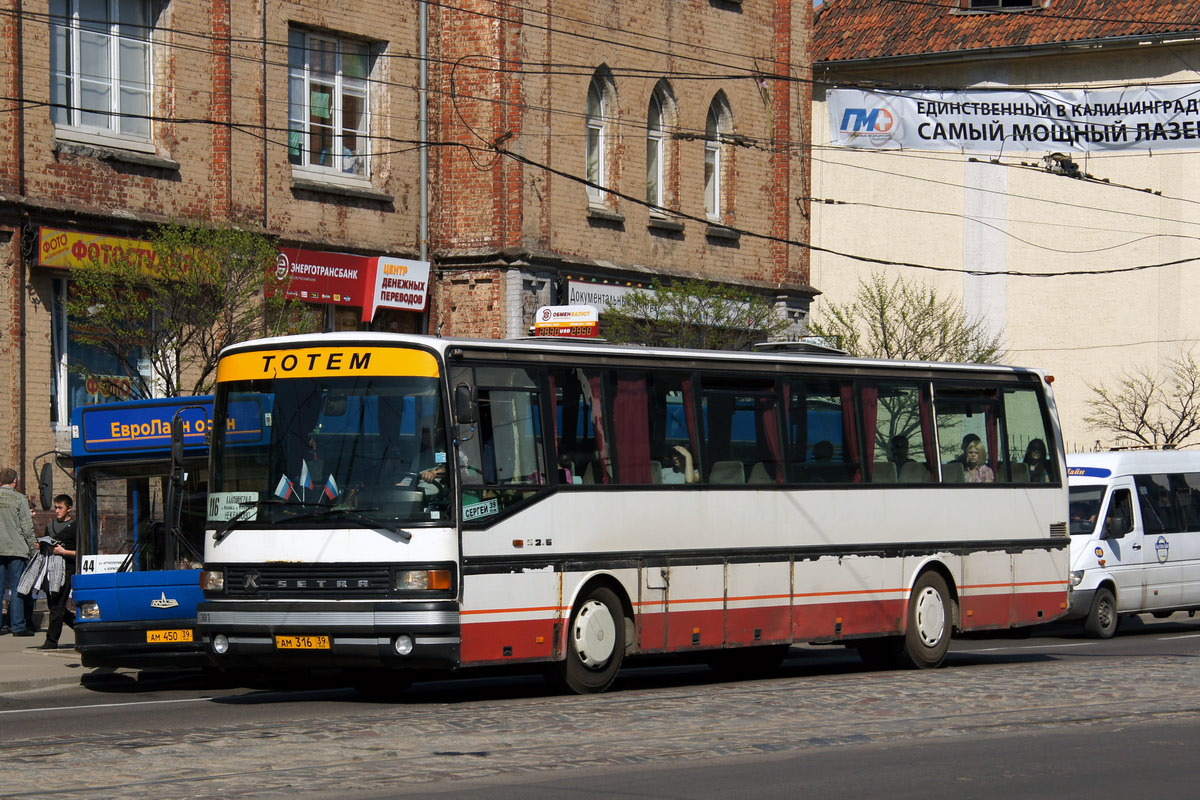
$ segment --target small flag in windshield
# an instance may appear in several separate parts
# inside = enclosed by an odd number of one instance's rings
[[[323,492],[330,500],[336,499],[339,494],[339,491],[333,475],[330,475],[325,485]]]
[[[295,489],[293,484],[285,474],[281,478],[274,491],[274,494],[282,499],[286,500],[295,494]]]

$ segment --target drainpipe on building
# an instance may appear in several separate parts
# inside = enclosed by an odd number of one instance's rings
[[[428,160],[427,133],[428,129],[428,71],[427,67],[428,51],[427,18],[428,8],[426,0],[419,0],[419,137],[420,141],[419,162],[420,205],[419,216],[419,260],[429,261],[429,248],[428,243],[429,231]],[[423,313],[421,329],[425,334],[429,332],[433,274],[432,268],[426,288],[426,309]]]

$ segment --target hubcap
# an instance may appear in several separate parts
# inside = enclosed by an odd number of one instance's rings
[[[580,609],[575,618],[572,634],[576,652],[581,662],[591,669],[598,669],[608,662],[614,651],[616,640],[616,624],[607,606],[603,603],[596,600],[589,600]]]
[[[939,592],[930,587],[925,587],[917,597],[915,619],[917,631],[924,645],[931,648],[937,646],[941,641],[945,631],[945,607],[943,599]]]

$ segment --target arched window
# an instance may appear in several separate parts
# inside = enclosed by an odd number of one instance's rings
[[[607,152],[609,148],[609,110],[613,103],[614,90],[611,80],[599,70],[590,82],[587,97],[585,147],[585,176],[590,183],[606,188],[609,184],[609,169]],[[594,203],[603,202],[604,192],[596,186],[589,185],[587,189],[589,200]]]
[[[723,92],[718,92],[710,104],[707,116],[705,135],[704,170],[705,210],[709,219],[718,220],[722,218],[725,210],[724,184],[726,165],[725,154],[728,146],[726,137],[732,132],[732,114],[727,100]]]
[[[672,122],[673,110],[673,103],[669,87],[665,81],[659,81],[650,97],[647,115],[646,142],[646,201],[654,206],[663,207],[668,206],[668,194],[667,179],[669,172],[668,130]]]

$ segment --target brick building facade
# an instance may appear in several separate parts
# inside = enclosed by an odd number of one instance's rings
[[[193,220],[239,224],[277,238],[282,251],[357,263],[384,257],[432,262],[425,310],[394,307],[363,318],[364,278],[351,294],[306,298],[326,305],[327,328],[441,332],[492,337],[523,335],[538,305],[569,302],[572,286],[652,285],[670,277],[704,277],[770,297],[799,324],[813,296],[805,250],[788,243],[808,240],[806,156],[810,91],[806,69],[812,9],[786,0],[681,0],[513,3],[484,0],[325,3],[318,0],[110,0],[104,19],[86,19],[96,6],[68,0],[10,0],[0,21],[0,83],[8,100],[0,121],[0,377],[7,398],[0,406],[0,461],[18,468],[30,492],[37,455],[69,448],[67,421],[74,404],[106,401],[103,364],[91,367],[62,306],[79,254],[142,241],[158,223]],[[420,89],[422,5],[428,14],[429,233],[422,242]],[[602,114],[589,116],[589,88],[602,89]],[[56,491],[70,489],[66,475],[56,473]],[[592,174],[608,192],[580,182]],[[603,172],[588,158],[603,153]],[[660,111],[650,126],[651,97]]]

